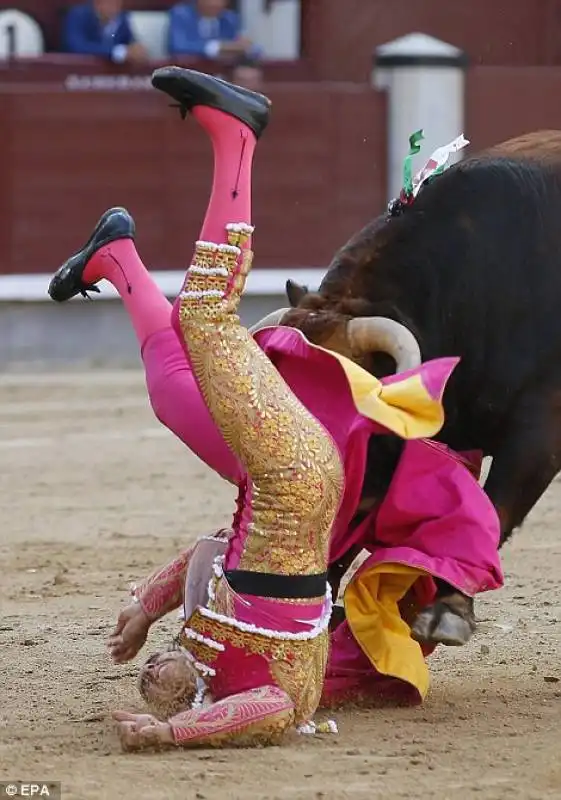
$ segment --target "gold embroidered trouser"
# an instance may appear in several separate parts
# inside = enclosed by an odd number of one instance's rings
[[[228,226],[228,246],[198,241],[194,259],[175,307],[175,320],[186,345],[198,383],[213,418],[230,447],[244,465],[252,482],[252,519],[239,569],[289,575],[318,574],[327,569],[330,532],[340,501],[343,483],[342,464],[334,442],[326,431],[293,394],[278,372],[242,325],[236,313],[253,255],[249,249],[242,251],[253,229],[249,225]]]

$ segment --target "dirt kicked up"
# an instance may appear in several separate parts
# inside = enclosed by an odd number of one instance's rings
[[[104,645],[130,584],[189,544],[196,536],[228,523],[234,493],[156,422],[149,407],[141,372],[90,372],[82,374],[7,375],[0,382],[0,780],[63,781],[63,800],[146,798],[150,800],[234,800],[328,800],[429,797],[492,800],[561,798],[560,722],[561,718],[561,483],[554,484],[525,527],[504,551],[507,588],[478,600],[479,630],[467,647],[439,650],[431,660],[433,685],[423,708],[336,712],[338,736],[294,737],[281,747],[254,751],[180,751],[134,755],[122,755],[109,714],[114,708],[142,709],[134,687],[139,659],[124,667],[112,666]],[[151,633],[145,654],[158,647],[177,626],[173,615]]]

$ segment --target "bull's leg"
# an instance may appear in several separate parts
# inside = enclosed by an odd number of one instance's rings
[[[407,493],[412,482],[422,486],[423,475],[427,473],[439,486],[434,494],[430,485],[420,495],[422,502],[415,508],[418,515],[416,524],[418,540],[424,552],[441,555],[442,563],[434,562],[430,571],[435,576],[436,596],[412,621],[412,636],[422,643],[458,646],[467,643],[476,628],[474,611],[473,594],[501,585],[500,566],[496,550],[500,534],[498,517],[489,499],[477,484],[474,476],[452,454],[426,443],[412,443],[407,446],[413,455],[419,448],[421,469],[420,475],[406,471],[408,465],[415,464],[414,455],[402,462],[400,471],[394,479],[402,482]],[[399,483],[392,488],[397,493]],[[435,505],[431,505],[434,496]]]
[[[559,403],[561,396],[559,389],[555,388],[548,391],[542,390],[540,397],[533,394],[522,399],[498,449],[493,454],[493,462],[485,486],[485,490],[498,511],[501,524],[501,546],[507,541],[515,529],[520,526],[561,468],[561,409]]]
[[[466,644],[471,637],[476,628],[473,599],[465,595],[444,581],[436,579],[437,591],[435,602],[421,612],[416,618],[412,626],[412,635],[418,642],[451,646],[460,646]]]

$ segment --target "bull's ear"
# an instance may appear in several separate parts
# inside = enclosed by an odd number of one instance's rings
[[[307,287],[301,285],[290,279],[288,279],[286,283],[286,293],[291,307],[295,308],[298,307],[301,301],[308,293]]]

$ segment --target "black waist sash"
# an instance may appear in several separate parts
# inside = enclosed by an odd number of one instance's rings
[[[232,589],[237,593],[251,595],[274,598],[302,599],[319,597],[325,595],[327,586],[327,572],[319,574],[303,575],[295,575],[291,576],[240,570],[228,570],[223,573]]]

